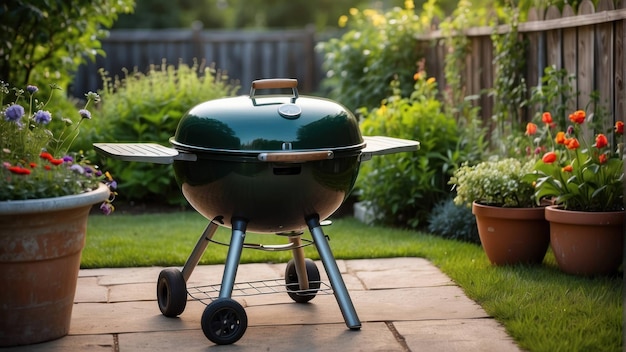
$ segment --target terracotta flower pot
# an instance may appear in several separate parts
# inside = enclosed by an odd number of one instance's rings
[[[505,208],[484,205],[474,202],[472,207],[472,211],[476,218],[481,243],[488,258],[493,265],[536,264],[540,264],[545,256],[549,243],[549,223],[545,221],[543,208]]]
[[[77,195],[33,200],[0,202],[0,274],[2,285],[0,292],[0,346],[10,346],[36,343],[51,340],[64,336],[68,333],[82,250],[84,246],[88,214],[92,205],[103,201],[109,197],[109,189],[102,184],[97,190]]]
[[[610,212],[585,212],[564,210],[556,206],[550,206],[545,209],[545,217],[550,223],[550,243],[560,269],[566,273],[586,276],[611,274],[617,271],[623,259],[623,238],[624,234],[623,225],[625,215],[624,211]]]

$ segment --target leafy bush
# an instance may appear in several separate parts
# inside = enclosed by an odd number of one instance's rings
[[[532,157],[523,161],[513,158],[506,158],[502,159],[494,158],[471,166],[463,164],[454,174],[449,183],[454,185],[457,193],[454,199],[455,204],[471,208],[472,202],[476,201],[482,204],[503,207],[535,207],[534,187],[532,181],[525,176],[532,173],[535,161]]]
[[[213,68],[198,64],[191,66],[181,63],[176,67],[163,63],[159,66],[151,66],[146,74],[138,72],[127,73],[124,78],[111,78],[103,71],[104,88],[101,94],[102,100],[99,113],[103,115],[95,129],[80,136],[86,150],[91,148],[89,143],[94,141],[105,142],[154,142],[169,146],[169,138],[174,135],[180,119],[190,108],[204,101],[234,95],[238,87],[228,83],[228,77],[219,73]],[[172,167],[147,163],[130,163],[106,158],[100,162],[118,178],[120,193],[130,200],[147,200],[166,201],[171,204],[186,204],[176,183]]]
[[[339,38],[334,38],[318,44],[317,51],[324,53],[324,67],[327,71],[327,75],[321,85],[331,91],[327,94],[353,110],[363,107],[370,109],[379,106],[382,100],[393,92],[389,89],[390,82],[397,76],[402,83],[398,87],[405,96],[409,95],[413,88],[410,78],[415,73],[417,59],[420,55],[415,34],[424,32],[425,24],[415,13],[413,1],[405,1],[405,9],[396,7],[384,14],[370,8],[360,11],[355,8],[350,9],[350,16],[342,16],[339,21],[340,26],[347,27],[348,31]],[[431,0],[425,7],[435,11]]]
[[[47,84],[52,80],[64,89],[71,80],[71,75],[86,58],[94,59],[96,54],[103,54],[99,40],[108,33],[102,28],[110,28],[119,14],[132,12],[135,0],[105,0],[97,1],[85,0],[63,1],[21,1],[9,0],[0,5],[0,77],[19,86],[33,84],[45,89]]]
[[[471,209],[465,206],[456,205],[452,199],[446,199],[436,204],[428,218],[428,231],[437,236],[445,238],[480,244],[480,240],[475,217],[472,213]]]
[[[393,225],[416,228],[425,221],[432,207],[448,194],[447,182],[454,165],[450,165],[450,154],[459,154],[454,152],[457,145],[459,132],[455,120],[442,112],[442,104],[436,99],[437,85],[433,78],[426,79],[424,71],[415,74],[416,80],[413,93],[407,98],[401,96],[399,82],[393,81],[391,85],[394,94],[385,100],[381,106],[370,111],[362,108],[362,113],[365,119],[361,126],[364,135],[382,135],[421,141],[420,151],[412,153],[401,153],[377,157],[363,165],[358,184],[362,191],[362,199],[367,202],[376,209],[378,221]]]

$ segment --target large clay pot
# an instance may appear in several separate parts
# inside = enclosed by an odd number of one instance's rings
[[[0,292],[0,346],[9,346],[31,344],[59,338],[68,334],[82,250],[84,246],[88,215],[92,206],[109,198],[109,189],[103,184],[97,190],[77,195],[33,200],[0,202],[0,281],[2,285]]]
[[[544,259],[549,243],[549,223],[545,221],[543,208],[505,208],[484,205],[474,202],[472,207],[472,211],[476,218],[481,243],[488,258],[493,265],[540,264]]]
[[[585,212],[564,210],[556,206],[550,206],[545,208],[545,217],[550,223],[550,243],[560,269],[566,273],[586,276],[611,274],[617,271],[623,259],[623,235],[624,211],[610,212]]]

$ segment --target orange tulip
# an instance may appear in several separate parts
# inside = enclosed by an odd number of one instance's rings
[[[547,164],[551,164],[557,160],[557,154],[554,152],[546,152],[542,158],[542,161]]]
[[[580,146],[579,142],[576,138],[573,138],[566,140],[565,144],[567,148],[571,150],[575,150],[579,148]]]
[[[582,124],[584,122],[586,115],[585,111],[581,110],[577,110],[577,111],[569,115],[569,119],[574,123],[578,124]]]
[[[559,132],[558,132],[555,138],[555,143],[564,145],[566,140],[565,133],[561,131]]]
[[[544,112],[542,115],[542,122],[544,122],[546,124],[550,124],[554,121],[553,120],[550,112]]]
[[[608,145],[608,141],[607,137],[603,134],[599,134],[596,136],[596,140],[595,147],[598,148],[603,148],[607,146]]]
[[[567,165],[562,168],[563,173],[564,172],[572,172],[573,170],[573,169],[572,165]]]
[[[526,127],[526,132],[525,134],[529,136],[536,134],[537,129],[537,125],[531,122],[529,122]]]

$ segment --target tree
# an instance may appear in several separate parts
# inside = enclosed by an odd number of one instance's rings
[[[77,67],[88,59],[94,59],[97,54],[104,55],[99,40],[107,34],[104,28],[110,28],[119,14],[132,12],[135,0],[75,0],[71,1],[53,0],[4,0],[0,6],[0,79],[17,86],[25,86],[29,84],[45,85],[53,81],[63,88],[70,82]]]

